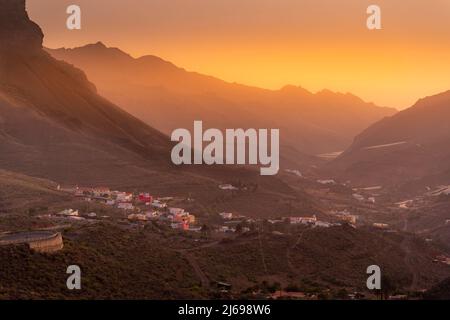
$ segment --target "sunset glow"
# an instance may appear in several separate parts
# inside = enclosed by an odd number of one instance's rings
[[[450,52],[450,6],[446,0],[420,1],[380,0],[375,2],[382,8],[382,30],[369,31],[366,27],[366,8],[374,1],[290,0],[271,1],[261,0],[223,0],[205,1],[195,0],[151,1],[131,0],[126,2],[117,0],[77,1],[83,12],[83,26],[81,31],[70,31],[65,28],[66,7],[74,1],[30,0],[28,6],[31,18],[41,25],[46,35],[45,45],[52,48],[79,46],[94,42],[101,41],[110,46],[118,47],[136,57],[149,54],[156,55],[186,69],[212,75],[228,81],[274,89],[290,84],[298,85],[314,92],[326,88],[336,91],[353,93],[368,101],[401,109],[408,107],[419,98],[447,90],[450,82],[450,66],[447,62]]]

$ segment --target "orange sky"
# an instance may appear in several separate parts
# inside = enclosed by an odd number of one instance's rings
[[[46,35],[45,45],[49,47],[74,47],[101,40],[109,46],[115,46],[136,56],[151,54],[157,55],[186,69],[216,76],[225,80],[276,89],[286,84],[299,85],[312,91],[327,88],[336,91],[351,92],[370,102],[402,109],[411,105],[419,98],[450,89],[450,0],[201,0],[27,0],[31,18],[42,26]],[[81,5],[83,17],[82,31],[70,31],[65,28],[66,7],[71,4]],[[366,27],[366,9],[369,4],[378,4],[382,9],[383,31],[369,31]]]

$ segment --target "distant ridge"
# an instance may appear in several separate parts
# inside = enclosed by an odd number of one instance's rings
[[[354,136],[371,124],[395,113],[396,109],[379,107],[350,94],[335,93],[329,90],[324,90],[314,94],[300,87],[289,85],[277,90],[269,90],[233,83],[229,83],[213,77],[187,71],[156,56],[146,56],[136,59],[117,48],[109,48],[101,42],[72,49],[46,49],[51,55],[83,69],[99,88],[100,93],[124,107],[128,111],[168,135],[175,128],[191,126],[194,120],[203,120],[207,125],[220,128],[245,127],[280,128],[282,132],[282,144],[289,159],[306,159],[306,155],[310,156],[343,150],[350,144]]]
[[[412,184],[424,190],[425,186],[443,183],[448,184],[450,176],[450,90],[439,94],[421,99],[413,106],[373,125],[356,137],[353,143],[346,152],[330,164],[331,168],[347,179],[363,184]]]

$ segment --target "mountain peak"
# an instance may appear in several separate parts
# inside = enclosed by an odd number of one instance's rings
[[[43,33],[39,26],[30,20],[26,10],[25,0],[0,0],[0,51],[14,51],[15,54],[33,54],[41,51],[43,40]]]
[[[118,48],[113,47],[109,47],[99,40],[98,42],[84,45],[85,46],[70,48],[46,49],[46,51],[52,54],[56,54],[58,53],[62,54],[66,54],[76,55],[85,58],[90,58],[95,57],[102,61],[108,60],[121,61],[129,61],[134,59],[130,55],[123,51]]]
[[[300,86],[290,85],[286,85],[280,89],[280,92],[290,94],[311,95],[312,93],[306,89]]]
[[[100,48],[102,48],[106,49],[108,47],[101,41],[99,41],[94,44],[92,44],[92,46]]]

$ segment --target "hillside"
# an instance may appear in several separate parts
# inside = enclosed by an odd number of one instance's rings
[[[150,225],[140,230],[126,230],[122,227],[108,223],[100,223],[83,229],[74,227],[64,232],[65,248],[52,256],[30,252],[26,247],[0,247],[0,299],[199,299],[216,298],[222,296],[213,283],[224,280],[233,286],[227,298],[265,298],[278,288],[331,298],[347,298],[343,291],[349,293],[357,290],[371,296],[365,289],[366,267],[375,262],[380,265],[398,292],[406,292],[415,276],[419,279],[416,289],[428,288],[450,275],[448,266],[433,264],[430,259],[433,251],[419,243],[415,245],[416,252],[410,257],[397,243],[403,236],[391,236],[344,228],[322,229],[311,229],[282,236],[276,236],[266,232],[259,236],[255,233],[219,242],[201,240],[172,234],[169,239],[167,232]],[[65,288],[66,279],[65,268],[75,261],[82,268],[83,282],[81,291],[70,291]],[[299,239],[300,233],[304,233],[304,238]],[[36,272],[44,276],[36,277]]]
[[[300,195],[303,207],[310,208],[310,201],[303,196],[275,177],[261,177],[256,169],[229,166],[215,167],[200,166],[192,167],[176,167],[171,163],[170,154],[172,144],[169,137],[141,121],[99,95],[95,87],[82,71],[65,62],[54,59],[42,49],[43,34],[39,27],[29,19],[25,10],[25,1],[1,0],[0,39],[2,44],[0,51],[0,165],[2,169],[51,180],[57,183],[85,186],[105,186],[130,190],[145,190],[154,194],[189,197],[195,197],[207,204],[223,195],[217,185],[234,181],[259,185],[258,191],[252,198],[271,202],[271,206],[264,205],[264,211],[281,210],[279,198],[295,198]],[[262,209],[257,205],[250,208],[251,214],[256,214]],[[246,199],[234,201],[237,207],[245,206]]]
[[[34,178],[20,174],[3,170],[0,170],[0,218],[4,213],[24,208],[36,207],[42,205],[46,205],[50,202],[63,199],[65,197],[59,192],[57,192],[57,183],[43,179]]]
[[[95,88],[87,79],[83,72],[65,63],[57,61],[42,50],[43,35],[39,27],[27,18],[24,1],[1,0],[2,14],[0,21],[1,36],[0,65],[0,138],[2,149],[0,160],[2,168],[20,171],[28,174],[47,177],[61,181],[77,176],[81,179],[89,175],[104,174],[110,170],[110,174],[120,174],[117,164],[129,162],[140,157],[155,165],[167,163],[163,154],[170,151],[167,137],[128,114],[98,95]],[[101,167],[100,172],[84,170],[88,166]]]
[[[409,184],[409,188],[413,187],[424,191],[426,186],[434,187],[439,184],[447,184],[450,177],[450,151],[448,147],[450,143],[450,92],[446,92],[419,100],[414,106],[391,117],[383,120],[371,126],[356,137],[352,145],[338,158],[329,167],[341,177],[361,185],[404,185]]]
[[[117,48],[109,48],[100,42],[73,49],[46,49],[50,54],[58,59],[66,61],[84,70],[98,87],[101,93],[147,123],[167,134],[179,127],[191,127],[194,120],[203,120],[207,126],[221,128],[280,128],[282,133],[281,137],[285,158],[292,161],[301,156],[301,161],[309,162],[307,156],[342,150],[350,144],[354,136],[371,124],[394,113],[394,109],[377,107],[350,94],[335,93],[327,90],[314,94],[300,87],[288,86],[275,91],[226,82],[216,78],[185,70],[156,56],[145,56],[136,59]]]

